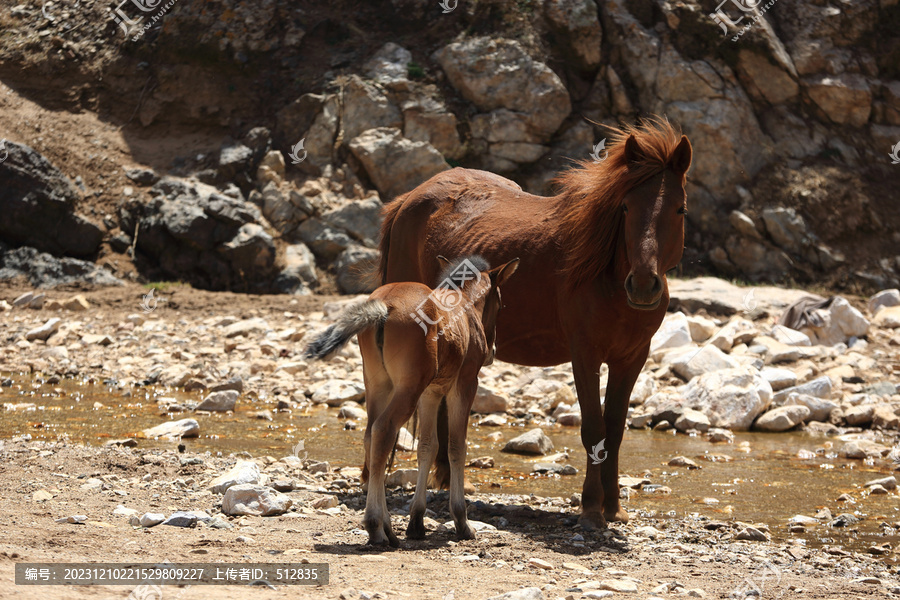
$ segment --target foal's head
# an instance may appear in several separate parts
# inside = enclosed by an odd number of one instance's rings
[[[451,261],[442,256],[437,257],[444,267],[440,279],[439,287],[447,288],[456,287],[466,298],[465,309],[470,309],[481,315],[481,319],[488,351],[483,365],[488,365],[492,363],[495,351],[496,323],[501,304],[500,286],[518,269],[519,258],[514,259],[492,270],[486,260],[478,255]]]

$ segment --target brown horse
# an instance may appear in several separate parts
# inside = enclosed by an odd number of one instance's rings
[[[345,311],[336,322],[313,341],[305,352],[308,357],[323,358],[333,353],[357,334],[363,363],[368,421],[365,436],[366,463],[370,466],[368,491],[364,521],[370,544],[399,546],[399,541],[392,530],[385,495],[385,468],[400,427],[418,409],[420,428],[418,452],[419,475],[411,509],[407,537],[420,540],[425,536],[424,520],[427,476],[437,453],[437,411],[442,399],[446,397],[449,416],[450,508],[460,540],[476,537],[467,520],[463,476],[468,418],[477,388],[479,368],[493,361],[497,314],[500,308],[500,286],[516,271],[518,259],[491,270],[484,258],[473,256],[452,263],[441,257],[446,266],[441,285],[434,290],[420,283],[396,283],[383,286],[374,291],[366,302]]]
[[[571,361],[583,419],[582,442],[589,454],[584,484],[580,522],[584,528],[604,527],[607,521],[628,521],[628,514],[619,504],[618,460],[631,391],[648,355],[650,341],[665,315],[669,297],[665,273],[679,264],[684,247],[685,182],[692,155],[691,144],[665,121],[652,121],[639,126],[615,130],[607,157],[599,163],[583,162],[557,179],[562,192],[553,198],[526,194],[516,183],[487,172],[458,168],[439,174],[385,206],[382,230],[380,271],[382,282],[409,281],[433,283],[437,278],[436,255],[478,253],[495,264],[520,256],[519,275],[504,287],[505,310],[499,314],[497,329],[497,358],[522,365],[549,366]],[[598,372],[604,362],[610,369],[605,403],[601,403]],[[435,475],[439,486],[446,487],[446,465],[439,460]],[[439,438],[445,447],[445,427],[439,423]]]

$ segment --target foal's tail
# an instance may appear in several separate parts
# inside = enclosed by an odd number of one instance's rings
[[[319,335],[315,340],[311,342],[304,353],[305,357],[321,359],[330,355],[342,348],[351,337],[373,326],[382,325],[386,322],[388,315],[388,307],[382,300],[368,300],[360,304],[349,308],[342,313],[336,322]]]

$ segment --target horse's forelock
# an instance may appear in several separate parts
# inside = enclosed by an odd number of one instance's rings
[[[654,118],[635,126],[629,125],[612,129],[611,142],[606,159],[599,162],[579,161],[578,166],[560,175],[555,181],[560,186],[562,199],[559,227],[562,239],[567,240],[568,257],[563,267],[571,286],[575,287],[596,277],[607,268],[613,258],[621,217],[619,209],[626,194],[636,186],[661,173],[669,166],[681,136],[666,120]],[[628,162],[625,155],[625,141],[633,134],[641,150],[637,161]]]

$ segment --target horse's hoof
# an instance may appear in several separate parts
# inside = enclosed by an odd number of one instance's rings
[[[630,518],[626,510],[620,507],[613,513],[609,513],[604,510],[604,516],[607,521],[611,522],[628,523]]]
[[[387,537],[383,535],[378,536],[374,535],[370,535],[369,539],[366,545],[371,546],[386,546],[390,543]]]
[[[425,539],[426,535],[426,531],[423,522],[415,523],[411,521],[406,531],[406,535],[407,539],[412,540],[420,540]]]
[[[461,529],[457,536],[457,540],[473,540],[477,537],[475,532],[472,528],[467,525],[465,528]]]
[[[603,530],[607,528],[607,522],[605,518],[602,514],[594,513],[592,514],[583,514],[579,517],[578,522],[582,529],[588,531]]]

